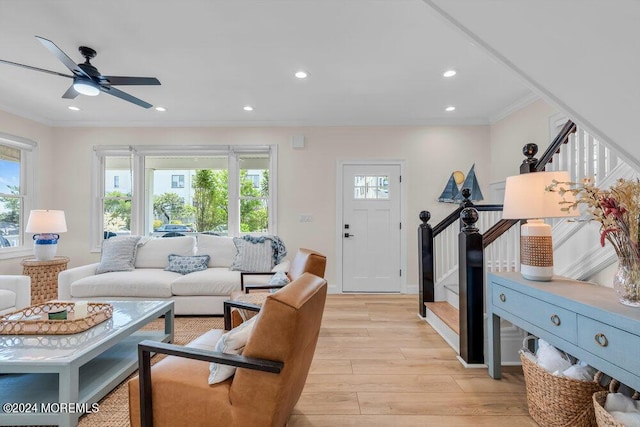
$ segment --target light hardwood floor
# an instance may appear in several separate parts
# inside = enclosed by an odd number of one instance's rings
[[[456,359],[456,354],[431,327],[417,316],[417,296],[383,295],[329,295],[328,297],[316,353],[304,390],[287,427],[330,427],[353,426],[381,427],[420,426],[538,426],[528,415],[523,377],[520,368],[507,369],[500,381],[492,380],[485,369],[464,369]]]

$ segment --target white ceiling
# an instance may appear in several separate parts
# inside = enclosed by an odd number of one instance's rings
[[[421,0],[114,0],[106,1],[68,0],[48,1],[0,0],[0,58],[68,74],[68,70],[34,38],[35,34],[52,40],[76,62],[83,62],[77,47],[85,44],[99,53],[92,63],[105,75],[157,77],[163,85],[150,87],[118,86],[125,91],[152,104],[167,107],[166,113],[145,109],[105,94],[71,100],[60,98],[72,81],[66,78],[0,64],[0,109],[56,126],[205,126],[485,124],[513,105],[532,97],[532,93],[516,76],[472,44],[440,18]],[[300,68],[311,73],[304,82],[292,76]],[[446,80],[441,73],[451,67],[459,71],[456,77]],[[443,111],[448,104],[457,106],[453,114]],[[246,104],[256,107],[251,113],[242,110]],[[68,105],[76,105],[81,111],[69,111]]]

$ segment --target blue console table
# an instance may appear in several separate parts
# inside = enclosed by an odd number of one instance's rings
[[[613,289],[556,276],[551,282],[538,282],[526,280],[518,273],[490,273],[488,277],[487,304],[488,320],[488,357],[489,375],[497,380],[501,376],[500,343],[500,319],[504,319],[555,346],[636,390],[640,390],[640,308],[633,308],[620,304]]]

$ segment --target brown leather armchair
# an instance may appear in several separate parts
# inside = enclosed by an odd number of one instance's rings
[[[326,298],[327,285],[325,280],[309,273],[305,273],[278,292],[268,295],[249,339],[241,356],[224,354],[211,351],[223,331],[217,330],[208,332],[185,347],[149,341],[142,342],[139,347],[140,363],[140,377],[133,378],[129,383],[130,422],[132,426],[189,426],[284,427],[304,387],[317,342]],[[209,361],[238,366],[235,376],[220,383],[208,385]],[[151,368],[149,358],[152,352],[171,354]]]
[[[281,285],[253,285],[246,283],[249,279],[245,278],[255,275],[273,275],[273,272],[263,273],[243,273],[241,275],[241,290],[232,293],[229,301],[224,301],[224,309],[225,329],[228,330],[241,324],[245,320],[238,310],[245,310],[247,321],[252,315],[246,315],[250,312],[258,312],[268,295],[267,290],[282,287]],[[287,275],[292,282],[306,272],[313,274],[319,277],[324,277],[326,266],[326,256],[310,249],[300,248],[294,257]],[[246,296],[250,292],[254,293],[261,292],[256,295]]]

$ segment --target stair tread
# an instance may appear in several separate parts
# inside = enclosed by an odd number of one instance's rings
[[[425,305],[428,309],[441,319],[446,325],[459,335],[460,334],[459,325],[459,310],[457,309],[447,302],[443,301],[437,302],[426,302]]]

